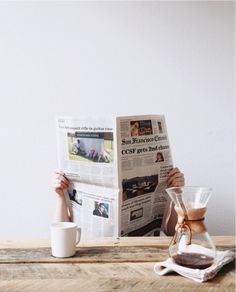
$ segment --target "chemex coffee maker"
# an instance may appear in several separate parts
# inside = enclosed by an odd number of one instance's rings
[[[212,265],[214,261],[216,253],[216,249],[212,240],[207,231],[207,229],[204,223],[204,218],[206,211],[206,207],[212,192],[212,188],[198,187],[189,187],[174,187],[166,189],[167,192],[174,204],[174,208],[177,213],[178,219],[175,229],[175,234],[171,241],[169,248],[169,254],[176,263],[182,266],[195,269],[205,269]]]

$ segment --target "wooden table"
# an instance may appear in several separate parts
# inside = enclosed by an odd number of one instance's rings
[[[168,257],[167,250],[170,238],[152,237],[124,237],[120,238],[108,238],[86,239],[82,239],[75,256],[71,258],[63,259],[51,257],[50,244],[48,240],[29,240],[7,241],[0,241],[0,291],[16,291],[27,292],[40,291],[45,292],[50,291],[86,291],[170,291],[175,292],[184,291],[189,292],[194,291],[228,291],[226,292],[235,291],[235,267],[233,262],[223,268],[213,280],[205,283],[198,283],[180,276],[174,273],[164,276],[159,276],[154,273],[153,268],[155,262],[164,260]],[[226,236],[222,237],[212,237],[218,249],[235,249],[235,237],[231,236]]]

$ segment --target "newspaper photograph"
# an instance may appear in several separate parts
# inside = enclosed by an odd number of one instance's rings
[[[100,185],[110,187],[117,187],[117,163],[116,146],[114,138],[116,134],[114,119],[108,119],[100,118],[102,119],[83,118],[59,117],[57,119],[57,136],[58,154],[59,168],[64,170],[67,176],[71,179],[97,185]]]

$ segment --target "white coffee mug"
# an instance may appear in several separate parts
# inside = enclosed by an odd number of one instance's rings
[[[70,222],[57,222],[59,223],[55,223],[51,224],[51,245],[52,255],[55,257],[70,257],[74,255],[76,251],[76,245],[79,243],[81,235],[81,228],[77,227],[76,223]]]

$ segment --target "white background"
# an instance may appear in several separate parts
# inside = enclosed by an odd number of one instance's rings
[[[234,234],[235,163],[234,142],[235,131],[234,108],[234,2],[216,2],[69,2],[16,3],[0,2],[0,142],[0,200],[0,238],[49,237],[49,227],[55,208],[55,195],[51,188],[51,179],[53,171],[57,166],[56,153],[56,139],[54,119],[55,115],[104,115],[165,114],[175,163],[185,174],[187,185],[211,186],[214,191],[208,206],[207,223],[211,234]]]

